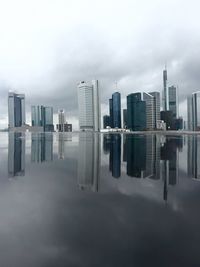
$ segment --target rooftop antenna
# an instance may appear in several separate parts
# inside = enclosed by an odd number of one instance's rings
[[[116,80],[115,82],[116,92],[118,89],[118,84]]]

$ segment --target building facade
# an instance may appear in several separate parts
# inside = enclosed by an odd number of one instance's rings
[[[155,122],[154,128],[157,128],[157,121],[160,121],[160,111],[161,107],[160,102],[160,93],[158,92],[150,92],[149,94],[153,96],[154,98],[154,111],[155,117],[154,117],[155,119],[154,124]]]
[[[113,128],[121,128],[121,94],[118,92],[114,92],[116,93],[112,94],[112,98],[113,110]]]
[[[101,127],[101,113],[100,109],[99,90],[98,80],[93,80],[91,83],[82,81],[78,84],[78,98],[79,118],[79,124],[80,130],[86,130],[99,131]]]
[[[9,92],[8,95],[8,119],[9,123],[8,124],[8,128],[19,127],[25,125],[25,95],[23,94],[18,94],[11,92]]]
[[[33,106],[32,105],[31,110],[32,126],[42,126],[45,132],[46,131],[50,131],[50,132],[54,131],[53,118],[53,109],[52,107],[38,106]]]
[[[154,104],[155,106],[154,98],[151,94],[145,93],[143,93],[143,100],[145,101],[146,105],[146,126],[147,130],[153,130],[155,127],[155,109]]]
[[[146,105],[145,101],[142,101],[142,97],[141,93],[133,93],[127,96],[127,128],[133,131],[139,131],[146,130]]]
[[[199,131],[200,129],[200,91],[196,92],[194,92],[191,97],[188,98],[188,124],[191,130],[195,131]]]
[[[176,119],[177,117],[177,88],[174,86],[172,86],[168,88],[169,104],[169,110],[172,111],[173,115],[173,118]]]
[[[105,130],[107,128],[105,127],[110,127],[110,116],[106,115],[104,115],[103,118],[103,126]]]
[[[165,111],[169,110],[169,105],[168,94],[167,79],[167,71],[166,67],[164,71],[163,69],[163,92],[162,101],[163,111]]]

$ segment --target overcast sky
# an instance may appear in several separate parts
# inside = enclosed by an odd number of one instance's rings
[[[65,108],[68,122],[72,122],[76,128],[78,124],[77,119],[77,82],[81,80],[90,80],[95,78],[100,81],[102,111],[102,115],[108,112],[108,99],[116,89],[115,81],[118,81],[118,89],[122,96],[122,108],[126,103],[126,95],[132,92],[143,91],[162,90],[162,71],[166,61],[168,69],[168,82],[179,86],[180,106],[180,115],[186,116],[186,98],[188,94],[200,89],[200,19],[199,15],[200,1],[158,0],[98,0],[0,0],[0,128],[7,127],[7,96],[8,90],[14,90],[20,93],[25,93],[26,97],[27,122],[30,122],[30,106],[36,104],[53,105],[55,114],[59,108]]]

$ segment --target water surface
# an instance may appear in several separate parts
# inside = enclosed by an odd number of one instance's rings
[[[107,134],[53,134],[49,133],[43,134],[0,133],[0,266],[4,267],[21,266],[49,266],[84,266],[88,267],[109,266],[155,266],[173,267],[184,266],[200,266],[200,255],[199,251],[200,235],[200,137],[194,136],[135,135]]]

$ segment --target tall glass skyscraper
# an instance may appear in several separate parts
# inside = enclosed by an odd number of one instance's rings
[[[42,126],[44,129],[44,131],[54,131],[53,118],[53,107],[37,106],[32,106],[31,108],[32,126]]]
[[[118,92],[114,92],[116,93],[112,94],[112,98],[113,112],[113,128],[121,128],[121,94]]]
[[[99,131],[101,127],[101,115],[100,108],[99,93],[99,89],[98,80],[94,80],[90,83],[86,82],[83,81],[78,84],[78,97],[79,117],[79,122],[80,130],[86,130]]]
[[[166,67],[164,71],[163,69],[163,95],[162,99],[163,101],[162,100],[163,104],[162,102],[163,107],[163,111],[165,111],[169,110],[169,106],[168,95],[167,78],[167,70]]]
[[[168,88],[169,105],[169,110],[172,111],[173,114],[173,118],[177,118],[177,90],[175,86],[172,86]]]
[[[146,105],[145,101],[142,101],[142,98],[141,93],[133,93],[127,96],[127,128],[133,131],[138,131],[147,129],[146,128]]]
[[[11,92],[9,92],[8,97],[8,117],[9,122],[8,126],[9,128],[16,127],[20,127],[24,125],[25,125],[25,95],[23,94],[18,94]]]

